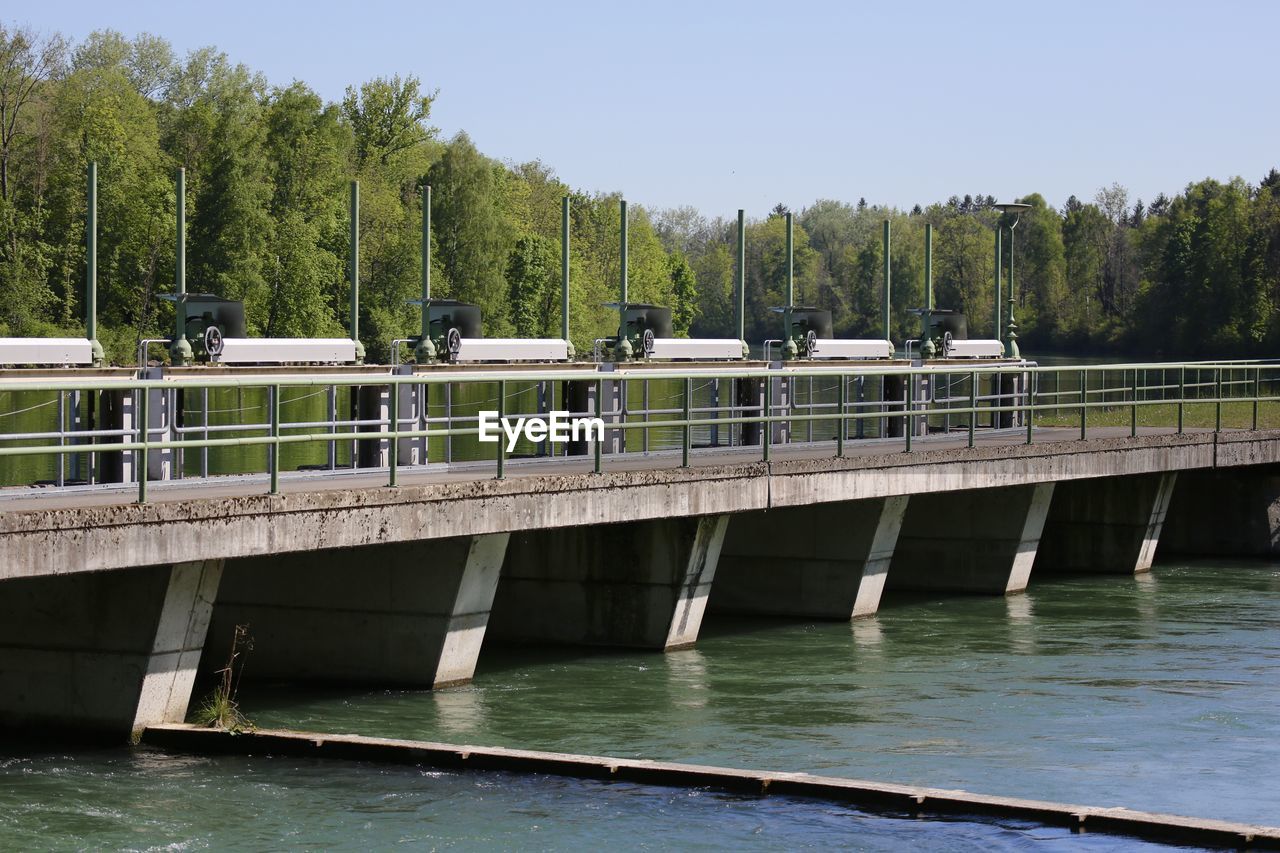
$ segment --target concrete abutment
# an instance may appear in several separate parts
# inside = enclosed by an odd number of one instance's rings
[[[184,721],[224,565],[220,560],[126,570],[12,580],[0,585],[0,725],[13,728],[70,729],[120,738],[152,724]]]

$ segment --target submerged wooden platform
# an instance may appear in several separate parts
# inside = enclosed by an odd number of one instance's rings
[[[620,781],[670,787],[694,787],[748,794],[795,797],[851,804],[871,812],[919,817],[960,817],[1017,819],[1084,832],[1099,832],[1163,842],[1223,848],[1280,849],[1280,828],[1112,808],[1096,807],[971,793],[966,791],[893,784],[798,773],[749,770],[691,764],[357,736],[277,730],[258,730],[236,733],[187,725],[162,725],[145,728],[141,740],[145,744],[170,750],[207,753],[281,755],[405,764],[451,769],[545,774],[602,781]]]

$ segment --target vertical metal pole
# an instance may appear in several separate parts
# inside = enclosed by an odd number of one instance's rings
[[[422,208],[422,299],[420,323],[420,333],[423,340],[428,339],[430,335],[429,312],[429,302],[431,298],[431,219],[432,189],[430,185],[425,185],[423,189]]]
[[[892,341],[891,328],[891,222],[887,218],[883,224],[883,282],[882,305],[884,338]]]
[[[1020,358],[1016,332],[1017,327],[1014,316],[1016,293],[1014,274],[1015,229],[1017,221],[1010,229],[1010,271],[1008,305],[1007,332],[1008,341],[1007,354],[1009,358],[1016,359]]]
[[[561,241],[562,245],[561,284],[561,338],[567,342],[570,338],[570,263],[571,241],[570,226],[571,202],[570,197],[566,195],[562,199]]]
[[[926,222],[924,235],[925,243],[925,301],[921,339],[921,356],[925,359],[933,359],[936,354],[936,348],[932,339],[931,330],[932,323],[931,314],[933,306],[932,253],[933,231],[933,225]]]
[[[1184,430],[1185,410],[1185,385],[1186,367],[1179,367],[1179,387],[1177,413],[1177,430],[1178,434],[1183,434]]]
[[[914,430],[914,417],[913,413],[915,396],[915,374],[908,372],[906,385],[903,417],[905,442],[905,452],[912,452],[912,434]]]
[[[1139,382],[1138,378],[1139,374],[1139,370],[1135,367],[1131,381],[1131,437],[1136,437],[1137,431],[1138,394]]]
[[[1215,406],[1215,432],[1220,432],[1222,424],[1222,395],[1223,391],[1222,376],[1222,367],[1216,367],[1215,372],[1216,399]]]
[[[399,458],[399,444],[398,437],[400,421],[399,402],[401,386],[394,384],[388,386],[389,398],[389,411],[390,431],[388,452],[389,466],[389,476],[388,483],[389,487],[396,487]]]
[[[186,338],[185,296],[186,292],[185,275],[185,170],[178,167],[175,178],[176,208],[175,283],[174,319],[174,336],[170,346],[170,361],[175,365],[184,365],[191,361],[193,353],[190,345]],[[145,355],[139,367],[145,367]]]
[[[58,447],[64,447],[66,443],[65,439],[66,427],[66,406],[65,393],[60,389],[57,393],[57,400],[56,404],[58,424]],[[56,486],[61,487],[65,485],[65,469],[66,455],[59,453],[56,457],[57,467],[55,479]]]
[[[596,383],[595,406],[595,416],[599,421],[603,421],[603,401],[604,383],[603,379],[598,379]],[[604,441],[603,434],[592,442],[594,446],[594,473],[599,474],[602,472],[602,449]]]
[[[976,371],[970,372],[970,391],[968,429],[968,445],[971,449],[975,444],[975,431],[977,415],[978,379],[978,375]]]
[[[619,318],[619,346],[621,346],[626,337],[625,318],[625,312],[628,300],[628,228],[627,201],[623,198],[620,202],[620,287]]]
[[[135,452],[135,470],[138,483],[138,503],[147,503],[148,458],[147,447],[149,433],[147,428],[150,390],[146,388],[135,388],[134,392],[138,395],[135,401],[135,414],[138,419],[135,429],[135,441],[141,444],[143,448]]]
[[[837,457],[842,457],[844,453],[844,444],[847,424],[845,419],[847,404],[847,376],[841,374],[839,381],[838,406],[837,429]]]
[[[204,428],[202,432],[202,437],[206,442],[209,437],[209,390],[207,387],[202,389],[202,424]],[[208,465],[209,461],[209,448],[205,446],[201,448],[200,467],[202,478],[207,478],[209,475]]]
[[[1002,308],[1001,304],[1002,286],[1002,227],[997,220],[995,239],[995,275],[993,321],[994,340],[1002,341]]]
[[[682,434],[682,460],[681,467],[689,467],[689,463],[691,443],[691,427],[689,423],[691,418],[692,378],[687,377],[684,381],[683,408],[683,416],[684,424]]]
[[[1253,396],[1252,407],[1252,430],[1257,431],[1259,422],[1260,388],[1260,380],[1261,368],[1257,367],[1254,371]]]
[[[281,387],[277,385],[273,385],[268,388],[268,398],[270,421],[269,433],[271,438],[277,440],[268,446],[269,454],[270,494],[279,494],[280,446],[278,442],[280,434],[280,419]]]
[[[86,257],[85,325],[86,329],[86,338],[94,344],[95,350],[101,349],[97,342],[97,225],[97,162],[90,162],[88,167],[87,188]],[[99,353],[95,351],[96,360],[100,358]]]
[[[1087,379],[1088,370],[1081,368],[1079,384],[1080,388],[1080,440],[1086,439],[1087,419],[1087,396],[1088,392]]]
[[[773,377],[765,377],[765,398],[762,425],[762,458],[764,462],[770,462],[770,450],[772,442],[772,423],[768,418],[772,415],[773,401]]]
[[[337,431],[337,386],[329,386],[326,395],[326,414],[330,424],[330,434],[334,435]],[[331,439],[327,444],[327,461],[329,470],[336,470],[337,454],[336,439]]]
[[[1033,429],[1035,413],[1035,395],[1036,375],[1029,372],[1024,373],[1026,385],[1026,397],[1027,405],[1025,417],[1026,421],[1026,442],[1029,446],[1033,441]]]
[[[786,290],[786,305],[788,309],[794,306],[794,276],[793,253],[794,242],[793,237],[793,213],[787,212],[785,216],[786,238],[786,257],[785,268]]]
[[[644,414],[643,419],[645,424],[649,423],[650,417],[649,411],[650,403],[650,387],[649,380],[645,379],[642,382],[642,406],[644,410]],[[649,428],[646,426],[642,431],[642,452],[647,454],[649,450]]]
[[[356,343],[357,361],[363,361],[363,350],[359,336],[359,247],[360,231],[359,220],[360,198],[358,181],[351,181],[349,200],[349,263],[350,297],[349,331],[351,339]]]
[[[745,211],[739,208],[737,224],[737,282],[736,305],[736,321],[737,335],[740,340],[745,340]]]
[[[498,449],[496,478],[502,480],[505,476],[505,469],[506,447],[505,435],[500,435],[498,439]],[[500,423],[504,417],[506,409],[506,380],[498,380],[498,416]]]

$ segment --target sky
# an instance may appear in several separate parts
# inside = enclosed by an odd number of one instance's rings
[[[439,89],[431,120],[445,138],[465,129],[483,153],[509,162],[541,160],[578,190],[620,191],[629,199],[654,208],[693,205],[709,216],[732,216],[739,207],[761,217],[777,202],[799,209],[822,197],[907,208],[973,192],[1007,198],[1037,192],[1058,207],[1072,194],[1088,199],[1114,181],[1128,188],[1131,200],[1179,192],[1192,180],[1241,176],[1253,184],[1280,162],[1280,77],[1270,45],[1280,23],[1280,2],[983,2],[723,2],[704,0],[629,2],[315,2],[53,2],[11,4],[0,20],[78,39],[99,28],[163,36],[181,53],[210,44],[282,86],[301,79],[329,100],[340,99],[346,86],[380,76],[415,75],[427,90]]]

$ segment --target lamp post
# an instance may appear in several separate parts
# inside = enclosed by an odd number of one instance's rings
[[[1016,333],[1017,327],[1014,316],[1015,296],[1014,271],[1014,230],[1019,221],[1021,213],[1029,209],[1031,205],[1026,203],[1006,202],[993,205],[995,209],[1006,215],[1012,214],[1013,220],[1009,227],[1010,234],[1009,243],[1009,307],[1006,357],[1015,359],[1020,357]],[[997,278],[996,297],[996,309],[998,315],[999,307],[999,279]],[[999,251],[1001,225],[997,222],[997,247]],[[997,276],[999,275],[999,257],[997,257]]]

